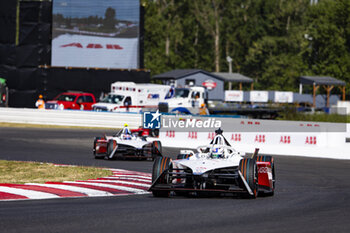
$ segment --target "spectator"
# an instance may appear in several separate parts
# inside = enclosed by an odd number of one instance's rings
[[[199,114],[202,115],[209,115],[209,112],[205,105],[205,103],[202,103],[200,108],[199,109]]]
[[[45,109],[45,100],[44,102],[43,97],[40,93],[39,98],[36,102],[35,106],[39,109]]]

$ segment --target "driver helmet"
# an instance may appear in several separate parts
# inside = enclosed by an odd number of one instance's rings
[[[217,159],[215,158],[222,158],[224,155],[224,149],[220,147],[215,147],[212,149],[211,158]]]
[[[128,124],[125,123],[124,125],[123,134],[127,135],[125,134],[131,134],[131,132],[128,127]]]

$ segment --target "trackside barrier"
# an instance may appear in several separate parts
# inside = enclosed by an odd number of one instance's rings
[[[224,135],[232,146],[238,151],[242,151],[248,153],[254,153],[255,148],[259,148],[261,154],[301,156],[327,158],[342,159],[350,159],[350,143],[345,143],[345,138],[337,133],[320,133],[316,134],[294,133],[257,133],[235,132],[225,132]],[[199,146],[209,144],[211,140],[211,133],[199,132],[182,132],[166,131],[164,132],[160,132],[160,140],[162,144],[170,147],[187,148],[195,149]],[[337,139],[344,141],[341,143],[337,142],[333,145],[329,142],[333,142]]]
[[[346,129],[342,131],[332,131],[332,125],[326,123],[308,122],[305,126],[298,122],[288,121],[254,120],[243,119],[225,118],[221,120],[227,124],[239,124],[238,130],[231,132],[224,126],[224,135],[236,150],[252,154],[255,148],[260,148],[260,153],[276,155],[285,155],[315,157],[341,159],[350,159],[350,124],[346,124]],[[126,123],[132,128],[137,128],[142,125],[142,115],[131,113],[118,113],[66,110],[62,111],[58,110],[46,110],[15,108],[0,108],[0,122],[38,124],[55,125],[110,128],[121,128]],[[163,127],[160,131],[159,139],[161,140],[163,146],[171,147],[196,149],[198,146],[208,144],[215,135],[215,132],[200,132],[195,130],[183,132],[177,130],[167,129]],[[297,126],[306,127],[306,131],[300,130],[296,132],[290,129]],[[280,129],[281,125],[285,125],[283,132],[273,131],[274,128]],[[319,127],[321,130],[307,130],[308,127]],[[161,116],[165,118],[170,116]]]
[[[280,121],[224,118],[220,119],[223,123],[224,136],[233,147],[238,151],[242,151],[248,153],[253,153],[255,148],[259,148],[261,154],[302,156],[313,157],[341,159],[350,159],[350,124],[341,124],[314,122]],[[160,132],[160,139],[163,144],[171,147],[190,148],[195,149],[200,146],[209,144],[215,135],[215,133],[196,129],[188,132],[182,132],[173,128],[168,129],[162,128]],[[236,130],[234,132],[230,131],[233,125]],[[197,118],[197,120],[205,120],[205,118]]]
[[[127,113],[94,112],[92,111],[66,110],[63,111],[59,110],[40,110],[36,109],[14,108],[0,108],[0,122],[16,123],[37,124],[69,126],[93,127],[112,128],[122,128],[126,122],[130,128],[137,128],[142,125],[142,118],[141,114]]]

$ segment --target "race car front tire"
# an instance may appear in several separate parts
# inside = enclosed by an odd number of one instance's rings
[[[245,159],[241,159],[239,165],[239,169],[247,183],[251,190],[253,194],[254,195],[249,194],[249,197],[252,198],[256,198],[258,193],[258,174],[256,162],[254,159],[248,158],[243,158]]]
[[[106,157],[108,160],[113,159],[114,155],[113,155],[112,159],[110,156],[114,149],[117,145],[116,141],[112,139],[110,139],[107,144],[107,152]]]
[[[103,138],[101,137],[95,137],[93,147],[93,152],[95,159],[102,159],[106,156],[104,154],[100,155],[102,154],[97,154],[96,151],[96,146],[97,140],[99,140]]]
[[[156,157],[156,158],[153,165],[152,176],[152,182],[153,184],[156,180],[157,182],[157,184],[167,184],[171,181],[170,180],[168,175],[162,175],[162,173],[166,170],[171,170],[172,168],[172,163],[170,158],[168,157]],[[169,197],[170,191],[164,190],[152,190],[152,192],[153,196],[158,197]]]
[[[154,161],[156,157],[161,156],[162,156],[162,146],[160,141],[153,141],[152,144],[151,153],[152,151],[152,158]]]

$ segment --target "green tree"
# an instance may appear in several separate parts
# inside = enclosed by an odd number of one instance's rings
[[[346,0],[325,0],[311,7],[306,17],[306,23],[307,29],[306,33],[309,40],[309,45],[304,52],[304,60],[308,65],[308,70],[309,74],[320,75],[327,75],[344,80],[348,83],[347,88],[349,88],[350,74],[350,2]]]
[[[291,90],[296,91],[298,87],[299,78],[305,71],[305,66],[302,59],[302,51],[307,46],[307,42],[304,38],[304,28],[302,24],[304,15],[308,8],[309,1],[304,0],[294,1],[270,0],[260,5],[262,13],[259,18],[264,22],[262,26],[264,32],[261,37],[254,40],[248,51],[245,64],[243,65],[248,75],[255,78],[257,82],[257,87],[262,89],[279,90]]]
[[[116,19],[116,12],[114,8],[110,7],[108,7],[105,12],[104,24],[104,28],[109,29],[113,29],[111,30],[115,29]]]
[[[221,55],[223,58],[230,56],[233,60],[233,72],[245,72],[244,65],[246,56],[250,47],[251,47],[254,41],[266,34],[265,24],[261,14],[265,0],[244,1],[240,0],[232,0],[225,3],[223,22],[221,31],[223,32],[222,37],[222,42],[223,51]],[[221,70],[229,71],[226,59],[222,59],[222,66],[227,68]]]
[[[152,75],[175,69],[198,68],[210,71],[228,71],[227,56],[233,57],[233,71],[238,72],[253,78],[257,81],[255,86],[260,89],[297,90],[300,75],[328,75],[350,82],[350,0],[320,0],[318,4],[310,4],[310,0],[232,0],[228,1],[220,0],[185,0],[181,1],[169,0],[142,0],[146,10],[145,19],[145,66],[150,69]]]
[[[183,13],[186,13],[187,1],[180,3],[174,0],[159,0],[157,1],[147,2],[145,5],[146,12],[145,23],[145,47],[150,49],[145,54],[145,63],[148,68],[150,68],[153,74],[167,71],[178,68],[184,68],[186,67],[181,65],[188,62],[183,60],[184,55],[183,48],[189,48],[183,44],[186,40],[183,35],[188,31],[184,28]]]
[[[221,36],[220,27],[222,20],[224,6],[224,0],[209,0],[205,1],[199,0],[193,0],[193,7],[192,11],[196,18],[198,22],[205,31],[207,33],[211,36],[214,43],[214,53],[215,71],[218,72],[220,71],[220,34]]]

